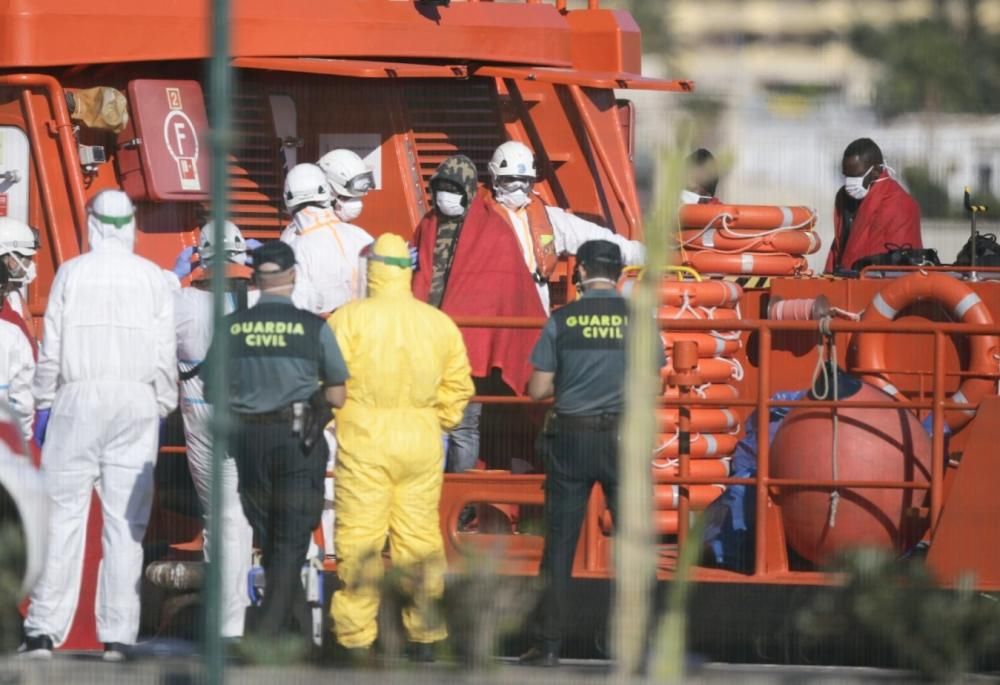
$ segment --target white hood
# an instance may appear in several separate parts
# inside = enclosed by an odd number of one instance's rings
[[[104,244],[117,244],[131,252],[134,248],[136,227],[134,216],[135,209],[130,199],[124,192],[116,190],[106,190],[98,194],[92,201],[88,210],[88,238],[91,251],[98,249]]]

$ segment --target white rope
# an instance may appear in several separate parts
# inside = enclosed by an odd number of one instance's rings
[[[817,363],[813,377],[813,393],[817,400],[824,400],[829,399],[831,394],[834,402],[839,401],[839,390],[837,357],[835,337],[830,328],[831,317],[827,316],[819,320],[820,337],[817,346]],[[839,419],[837,407],[833,406],[832,413],[831,463],[832,480],[836,482],[839,478],[838,448],[839,444]],[[836,524],[836,516],[841,495],[836,487],[830,494],[829,527],[834,528]],[[822,394],[815,389],[817,381],[822,376],[823,388]],[[829,358],[826,354],[826,345],[829,341],[830,351]],[[828,370],[826,362],[828,357],[832,371]]]
[[[738,381],[742,381],[744,377],[744,368],[738,359],[719,356],[713,358],[732,366],[733,370],[731,376],[732,379]]]

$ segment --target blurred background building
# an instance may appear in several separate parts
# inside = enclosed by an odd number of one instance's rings
[[[949,262],[969,236],[960,201],[966,184],[987,202],[1000,195],[1000,0],[630,0],[628,6],[643,28],[646,73],[695,80],[695,95],[630,94],[639,104],[639,135],[645,152],[673,139],[681,121],[691,133],[695,146],[707,146],[731,165],[718,190],[724,202],[805,204],[818,208],[824,248],[813,260],[814,267],[821,265],[832,230],[833,197],[842,180],[839,168],[844,147],[856,137],[871,137],[882,147],[888,163],[920,203],[923,211],[925,242]],[[649,179],[652,156],[638,160],[640,171]]]

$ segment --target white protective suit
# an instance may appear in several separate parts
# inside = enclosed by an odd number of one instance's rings
[[[362,249],[373,242],[373,238],[363,229],[340,220],[332,209],[307,206],[296,212],[291,222],[281,235],[281,240],[292,246],[296,257],[296,282],[291,301],[298,307],[321,315],[327,314],[357,297],[362,293],[365,274],[361,272],[359,256]]]
[[[143,558],[142,544],[153,498],[153,471],[157,453],[159,420],[175,408],[177,401],[177,374],[173,300],[160,267],[134,254],[135,226],[131,201],[120,191],[103,191],[92,201],[88,218],[90,251],[61,265],[49,295],[44,327],[44,338],[33,388],[38,407],[52,409],[42,453],[42,466],[50,494],[49,551],[46,566],[31,595],[31,604],[24,625],[26,636],[48,635],[57,646],[65,640],[74,616],[79,595],[86,524],[93,488],[98,488],[103,512],[102,557],[96,605],[97,633],[101,642],[135,643],[140,617],[139,589]]]
[[[246,608],[249,604],[247,582],[252,560],[253,531],[243,512],[238,493],[238,478],[234,459],[226,458],[222,465],[223,506],[221,511],[223,570],[221,633],[223,637],[239,637],[243,635]],[[211,512],[212,435],[210,406],[205,401],[202,379],[196,374],[189,379],[180,381],[180,406],[183,418],[189,468],[203,511]],[[177,361],[182,373],[192,371],[204,361],[212,339],[212,292],[188,286],[174,292],[177,351]],[[209,523],[206,519],[205,542],[205,558],[210,558],[213,543],[208,534]],[[259,292],[251,289],[248,293],[248,306],[252,306],[259,298]],[[235,309],[235,300],[230,294],[227,300],[227,313]]]
[[[21,428],[26,441],[31,440],[34,411],[34,399],[32,395],[32,382],[36,366],[30,342],[19,327],[5,320],[0,320],[0,397],[9,404]]]
[[[582,244],[591,240],[605,240],[613,242],[621,249],[624,265],[642,265],[645,260],[645,248],[640,242],[627,239],[601,226],[578,217],[560,208],[546,205],[545,209],[553,230],[556,253],[574,255]],[[524,255],[526,264],[531,268],[533,263],[533,248],[530,242],[530,231],[525,210],[513,210],[503,207],[507,213],[510,224],[516,228],[515,232]],[[535,283],[545,312],[550,312],[550,299],[548,283]],[[533,202],[541,202],[536,197]]]

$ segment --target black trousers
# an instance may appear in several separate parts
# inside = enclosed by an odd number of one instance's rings
[[[588,501],[594,484],[600,483],[614,520],[617,512],[617,455],[618,433],[617,428],[601,430],[576,430],[567,428],[557,430],[553,435],[545,436],[543,449],[546,466],[545,497],[545,541],[541,570],[545,588],[535,616],[535,636],[548,649],[558,651],[566,613],[573,562]]]
[[[319,439],[309,454],[303,452],[300,438],[292,435],[290,423],[255,423],[239,419],[234,453],[238,472],[241,504],[262,552],[262,566],[265,572],[266,586],[255,632],[263,636],[278,635],[297,628],[305,636],[311,635],[311,620],[301,579],[301,573],[312,533],[319,523],[323,506],[325,473],[329,449],[324,439]]]

